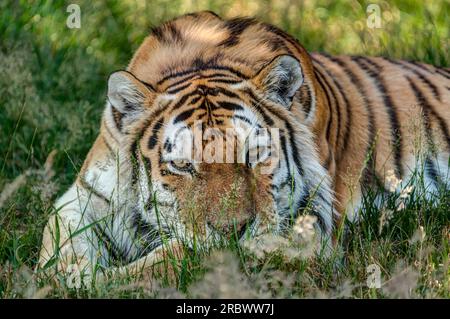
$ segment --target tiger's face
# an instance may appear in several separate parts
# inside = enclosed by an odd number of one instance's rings
[[[273,212],[273,199],[271,195],[271,169],[278,165],[277,158],[278,150],[270,134],[273,129],[259,119],[258,114],[254,112],[243,88],[246,84],[241,79],[206,72],[187,82],[185,90],[177,91],[173,84],[168,86],[169,95],[164,96],[165,102],[164,111],[145,132],[140,141],[140,148],[144,157],[149,158],[152,164],[151,178],[157,193],[155,203],[175,225],[183,225],[181,232],[188,231],[208,237],[218,234],[228,237],[237,233],[239,237],[248,229],[252,229],[256,222],[256,216],[265,217]],[[219,81],[231,82],[236,84],[226,86]],[[178,104],[181,100],[185,101],[183,105]],[[174,84],[179,87],[184,84]]]
[[[253,78],[248,79],[229,68],[214,68],[188,71],[162,80],[157,89],[140,81],[128,72],[116,72],[109,78],[109,124],[123,136],[123,140],[135,161],[132,175],[138,190],[138,209],[145,221],[170,235],[188,239],[199,238],[208,240],[221,236],[242,238],[246,232],[254,235],[269,228],[276,231],[280,229],[292,213],[296,211],[310,194],[308,182],[308,164],[300,164],[299,147],[305,152],[304,159],[314,155],[314,150],[310,144],[311,137],[307,128],[290,114],[289,110],[295,94],[303,82],[302,70],[298,61],[290,56],[281,56],[266,66]]]

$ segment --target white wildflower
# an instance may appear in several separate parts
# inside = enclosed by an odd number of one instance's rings
[[[314,225],[317,221],[317,217],[312,215],[303,215],[305,216],[301,216],[297,219],[293,228],[294,233],[301,237],[303,239],[309,239],[313,237],[315,233]]]
[[[380,220],[379,232],[381,235],[381,232],[385,225],[387,225],[392,218],[394,213],[392,210],[388,209],[383,209],[381,213]]]
[[[393,170],[388,170],[387,173],[387,175],[385,179],[388,184],[389,191],[392,193],[396,191],[397,189],[401,184],[402,183],[402,179],[398,179]]]
[[[414,188],[414,186],[408,186],[402,190],[400,196],[401,199],[407,199],[410,195]]]

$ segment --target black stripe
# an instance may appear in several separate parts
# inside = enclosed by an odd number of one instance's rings
[[[421,63],[416,61],[407,61],[407,62],[412,64],[421,69],[424,71],[429,72],[427,73],[433,74],[433,72],[428,68]]]
[[[138,181],[139,175],[139,163],[138,144],[138,140],[134,141],[130,149],[130,160],[132,165],[131,170],[131,181],[132,185],[136,185]]]
[[[80,181],[82,187],[86,189],[90,194],[93,194],[104,201],[109,205],[110,203],[109,199],[108,199],[102,194],[96,190],[95,191],[94,187],[89,184],[84,178],[85,177],[80,175],[79,177],[79,181]]]
[[[289,164],[289,158],[287,150],[287,146],[286,139],[284,135],[284,132],[280,132],[280,139],[282,150],[285,160],[285,164],[287,169],[288,175],[288,179],[292,179],[291,168]],[[295,190],[295,186],[294,184],[294,188]]]
[[[216,87],[215,90],[216,90],[222,94],[228,97],[237,99],[241,100],[240,99],[239,95],[236,94],[224,88],[220,87]]]
[[[109,135],[114,141],[118,146],[119,144],[119,142],[118,141],[110,130],[109,125],[105,122],[107,121],[103,120],[104,121],[104,125],[105,129],[108,133]]]
[[[300,175],[301,176],[303,177],[304,173],[303,167],[301,162],[300,159],[298,149],[296,144],[295,139],[294,131],[290,122],[285,119],[285,124],[289,134],[290,142],[292,150],[292,155],[297,168]]]
[[[160,175],[163,176],[168,176],[177,175],[171,171],[167,169],[161,168],[160,171]]]
[[[423,114],[423,123],[425,128],[425,132],[428,145],[430,146],[431,150],[435,147],[433,147],[434,142],[433,141],[433,137],[431,123],[429,114],[429,110],[425,108],[421,105],[419,100],[420,96],[416,90],[416,88],[414,84],[409,77],[405,77],[409,81],[410,88],[414,93],[421,109]]]
[[[147,117],[141,127],[142,127],[135,135],[135,140],[141,140],[148,127],[154,122],[154,119],[158,119],[158,121],[161,121],[163,117],[161,115],[163,112],[167,110],[167,105],[166,107],[162,107],[157,109],[154,113],[151,114],[151,116]]]
[[[211,74],[204,75],[200,76],[204,79],[213,79],[217,78],[218,79],[222,79],[227,78],[231,80],[232,79],[238,80],[237,79],[233,74],[231,74],[220,72],[215,72]]]
[[[167,90],[167,93],[170,94],[175,94],[187,88],[192,84],[190,83],[186,83],[186,84],[173,88],[169,90]]]
[[[308,116],[311,110],[312,104],[312,100],[311,93],[309,85],[305,84],[306,85],[302,85],[300,89],[300,100],[302,107],[303,105],[305,115]]]
[[[179,99],[177,103],[174,104],[171,108],[172,111],[177,109],[183,106],[189,98],[193,96],[198,94],[198,92],[194,91],[192,92],[190,92],[184,95]]]
[[[266,123],[269,123],[269,125],[273,125],[273,121],[269,118],[267,116],[260,106],[261,105],[275,116],[281,119],[284,123],[288,132],[289,136],[289,140],[292,150],[294,162],[300,175],[303,176],[304,174],[303,168],[300,160],[297,146],[295,142],[295,136],[293,128],[288,118],[286,118],[281,114],[272,109],[269,105],[265,104],[264,101],[257,102],[257,99],[255,102],[256,97],[251,90],[246,90],[246,93],[250,95],[250,96],[253,101],[252,106],[257,109],[264,119]],[[267,122],[266,118],[271,120],[268,121]]]
[[[175,26],[173,23],[167,23],[155,28],[151,28],[152,35],[159,41],[165,43],[172,41],[175,42],[180,42],[183,40],[182,36],[180,32]]]
[[[207,125],[211,125],[213,124],[212,113],[212,108],[216,109],[217,107],[214,103],[210,103],[208,99],[205,98],[203,101],[203,102],[200,107],[204,109],[206,112],[208,118],[207,121]],[[212,105],[213,107],[210,106]]]
[[[438,68],[435,69],[437,73],[444,77],[448,79],[450,79],[450,75],[445,72],[445,70]]]
[[[314,72],[319,85],[324,93],[326,98],[329,115],[326,131],[326,138],[329,143],[330,143],[331,124],[333,123],[333,111],[331,107],[331,100],[328,89],[322,81],[322,77],[320,73],[319,74],[315,68]]]
[[[450,79],[450,73],[444,69],[442,68],[436,67],[429,65],[427,65],[433,69],[431,70],[422,63],[415,61],[406,61],[411,64],[412,64],[426,72],[432,75],[436,75],[436,73],[448,79]]]
[[[323,165],[323,167],[327,170],[329,170],[331,162],[333,158],[333,154],[331,148],[332,147],[328,147],[328,156]]]
[[[393,102],[389,93],[388,93],[384,79],[380,75],[380,68],[377,64],[365,57],[353,56],[355,57],[351,57],[353,61],[373,79],[377,88],[382,95],[385,108],[389,117],[391,129],[391,135],[393,146],[396,175],[401,177],[403,176],[402,161],[402,139],[399,121],[395,106]],[[376,71],[372,70],[369,66],[373,67]]]
[[[116,244],[111,237],[108,236],[108,235],[99,224],[95,224],[93,228],[94,231],[96,235],[104,245],[108,252],[108,253],[112,259],[113,263],[117,265],[123,265],[123,264],[128,262],[128,258],[127,257],[124,253]]]
[[[248,76],[245,75],[239,71],[236,70],[230,67],[223,66],[219,65],[211,65],[207,64],[200,67],[182,71],[174,73],[171,73],[164,77],[156,83],[159,85],[170,79],[186,75],[200,71],[215,70],[224,70],[229,72],[236,76],[237,76],[244,79],[248,79]]]
[[[219,102],[218,101],[219,106],[224,109],[229,110],[235,111],[236,110],[243,110],[243,107],[237,104],[229,102],[223,101]]]
[[[210,82],[233,84],[236,84],[242,82],[242,80],[237,78],[231,74],[222,73],[218,72],[215,72],[215,73],[207,75],[200,74],[198,73],[194,73],[184,77],[184,78],[173,83],[169,85],[169,86],[165,89],[169,91],[174,87],[183,84],[186,82],[195,78],[207,79],[209,83]]]
[[[201,120],[206,114],[207,116],[207,112],[199,112],[196,118],[197,120]],[[202,105],[199,107],[203,107],[203,102]]]
[[[433,117],[435,117],[447,143],[448,148],[450,151],[450,138],[449,129],[446,124],[444,120],[433,108],[431,104],[430,105],[421,91],[408,76],[407,79],[409,82],[410,86],[416,97],[419,103],[421,103],[423,108],[424,112],[428,112],[429,111]]]
[[[137,242],[145,245],[143,251],[141,251],[141,256],[149,253],[159,246],[160,246],[161,242],[161,237],[159,233],[157,228],[152,225],[144,220],[140,212],[136,211],[133,215],[132,220],[132,224],[135,230],[135,239],[137,239]]]
[[[428,175],[432,180],[436,187],[439,187],[439,175],[438,177],[437,171],[433,162],[428,156],[426,159],[425,166],[425,170]]]
[[[239,119],[249,124],[250,125],[252,125],[252,122],[247,117],[239,115],[234,115],[233,118]]]
[[[410,71],[414,73],[423,83],[429,87],[429,88],[433,93],[434,97],[441,101],[441,96],[437,87],[428,79],[422,74],[412,67],[408,65],[404,64],[405,63],[401,61],[397,61],[384,57],[383,59],[392,64],[398,65],[399,66],[403,69],[409,70]]]
[[[166,140],[163,147],[165,151],[166,150],[168,152],[172,152],[173,145],[172,144],[169,140]]]
[[[339,82],[334,79],[334,78],[328,71],[322,63],[322,62],[315,58],[314,59],[322,68],[326,75],[330,78],[343,100],[345,105],[346,112],[345,131],[344,136],[342,141],[343,143],[340,149],[339,153],[337,153],[337,160],[341,159],[347,148],[349,141],[350,137],[350,133],[352,126],[352,118],[350,108],[350,104],[346,96],[342,87]],[[337,105],[339,105],[339,101],[337,98],[336,101]],[[340,115],[338,119],[341,119]]]
[[[201,96],[196,96],[198,97],[194,97],[190,102],[189,105],[194,105],[203,97]]]
[[[266,45],[270,46],[270,49],[275,52],[279,51],[284,51],[286,54],[293,55],[292,51],[289,49],[284,40],[278,36],[267,36],[262,39],[261,44],[262,46]]]
[[[298,41],[290,35],[278,28],[274,26],[269,24],[263,23],[264,26],[266,30],[267,31],[288,42],[289,43],[296,49],[297,53],[301,54],[302,52],[301,47]],[[292,54],[292,53],[289,49],[288,54]]]
[[[162,126],[162,118],[160,118],[155,124],[153,128],[152,129],[152,134],[150,138],[149,137],[148,145],[149,149],[153,149],[156,145],[157,144],[158,136],[159,131]]]
[[[158,41],[163,42],[164,42],[164,37],[163,26],[158,26],[160,27],[155,27],[151,28],[151,32],[152,34]]]
[[[174,24],[170,23],[168,26],[168,29],[171,35],[173,41],[178,42],[182,42],[183,40],[182,34],[180,32],[176,27]]]
[[[205,10],[198,12],[188,13],[182,16],[196,18],[200,17],[198,16],[206,15],[210,15],[215,18],[222,20],[221,17],[212,11],[210,10]]]
[[[327,56],[330,60],[338,64],[349,78],[351,82],[356,88],[363,100],[368,116],[368,136],[369,142],[366,151],[366,155],[369,159],[368,163],[364,169],[364,179],[367,183],[371,183],[373,179],[373,171],[375,167],[374,162],[374,157],[372,153],[372,148],[374,147],[375,139],[375,117],[373,111],[373,106],[368,98],[368,94],[360,79],[356,75],[346,63],[339,58],[335,57]]]
[[[239,80],[223,79],[212,79],[207,81],[209,82],[207,83],[220,83],[231,84],[231,85],[240,83],[243,81]]]
[[[265,111],[260,107],[260,103],[257,98],[254,94],[250,89],[245,89],[244,92],[249,95],[251,102],[251,106],[263,117],[263,121],[268,125],[273,127],[274,123],[273,119],[269,117]]]
[[[191,117],[194,112],[195,112],[196,108],[192,108],[192,109],[187,110],[179,114],[174,120],[174,124],[175,124],[181,121],[184,121],[190,117]]]
[[[199,75],[195,73],[190,75],[184,78],[169,85],[166,89],[167,90],[169,90],[178,85],[183,84],[187,81],[195,77],[199,77]]]
[[[228,38],[222,41],[219,45],[220,46],[230,47],[235,45],[239,42],[239,38],[242,33],[249,27],[257,23],[256,19],[250,18],[235,18],[225,22],[225,26],[228,30],[229,34]]]
[[[116,125],[116,127],[118,131],[122,131],[122,119],[124,115],[124,114],[119,111],[111,104],[111,110],[112,116]]]
[[[333,98],[333,103],[335,107],[336,114],[337,120],[336,131],[336,135],[334,145],[336,151],[339,142],[339,138],[341,129],[341,107],[334,90],[333,90],[331,85],[328,81],[326,77],[322,73],[320,69],[316,67],[315,68],[315,72],[322,78],[323,82],[323,83],[328,89],[330,91]]]
[[[107,148],[109,152],[113,157],[114,159],[116,156],[116,154],[111,146],[108,142],[105,136],[102,134],[101,136],[103,141]]]

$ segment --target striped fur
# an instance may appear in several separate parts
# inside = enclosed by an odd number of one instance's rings
[[[417,134],[423,134],[424,159],[430,191],[448,182],[448,163],[450,148],[450,70],[420,63],[359,56],[331,56],[324,54],[310,54],[292,37],[275,27],[247,18],[224,20],[209,11],[182,16],[154,29],[135,54],[127,70],[111,75],[107,106],[103,116],[100,135],[88,155],[75,184],[55,205],[59,210],[44,232],[41,265],[45,265],[58,250],[58,264],[63,270],[72,261],[86,266],[99,263],[105,267],[147,267],[161,255],[162,241],[183,238],[192,246],[197,235],[210,241],[222,233],[229,237],[233,231],[249,231],[255,236],[268,229],[282,233],[296,216],[306,212],[317,216],[317,229],[328,247],[332,230],[346,212],[352,217],[357,211],[364,188],[383,182],[387,170],[393,170],[398,178],[408,179],[418,163],[414,159]],[[181,131],[193,133],[198,122],[204,127],[215,128],[223,134],[227,128],[243,127],[248,129],[279,128],[280,164],[271,174],[261,174],[257,167],[241,164],[189,163],[176,166],[173,155]],[[231,191],[238,202],[221,216],[223,200]],[[55,228],[59,231],[60,250],[54,244]],[[84,227],[88,229],[71,239],[69,234]],[[412,119],[419,122],[418,129],[411,130]]]

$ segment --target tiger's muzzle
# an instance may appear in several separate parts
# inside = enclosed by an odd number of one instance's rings
[[[187,227],[202,234],[206,234],[206,227],[228,238],[237,235],[239,239],[247,228],[255,219],[257,214],[261,213],[272,200],[267,189],[269,176],[260,175],[254,170],[244,164],[232,163],[218,163],[208,164],[202,163],[197,175],[182,187],[183,191],[179,196],[182,209],[181,213]]]

